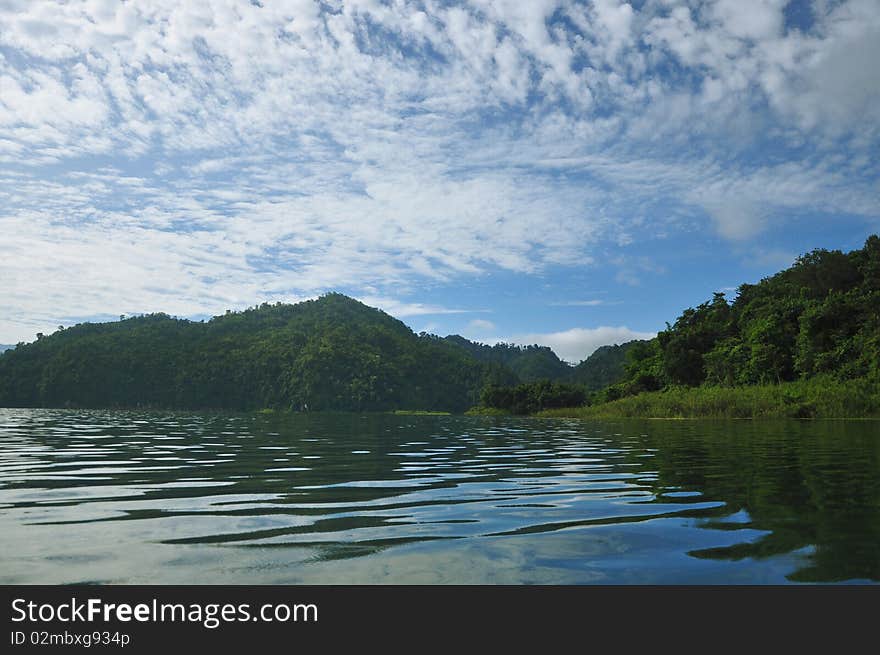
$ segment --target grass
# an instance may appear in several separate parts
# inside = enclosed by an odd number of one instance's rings
[[[739,387],[718,387],[674,388],[663,391],[646,393],[592,406],[546,410],[536,414],[542,417],[615,418],[866,418],[880,418],[880,384],[863,379],[841,381],[828,377],[817,377],[782,384]]]

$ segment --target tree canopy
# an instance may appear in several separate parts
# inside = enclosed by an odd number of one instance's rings
[[[643,347],[646,341],[635,340],[621,344],[601,346],[587,358],[571,369],[570,373],[566,378],[569,382],[582,385],[589,391],[597,391],[622,380],[626,375],[627,354],[635,348]]]
[[[502,364],[474,359],[463,348],[433,335],[418,335],[389,315],[340,294],[328,294],[318,299],[297,304],[265,304],[240,312],[228,312],[203,323],[157,314],[126,318],[108,323],[86,323],[63,329],[0,355],[0,406],[211,408],[241,410],[280,408],[299,410],[345,410],[434,409],[460,412],[477,403],[481,389],[488,384],[515,384],[521,380]]]
[[[629,352],[625,380],[610,390],[609,398],[675,386],[721,385],[734,386],[785,382],[827,373],[840,380],[880,377],[880,237],[872,234],[861,249],[846,253],[836,250],[817,249],[798,258],[792,266],[755,284],[742,284],[731,303],[721,293],[695,308],[687,309],[652,341]]]
[[[445,340],[458,346],[480,361],[497,364],[509,368],[521,382],[534,382],[539,380],[568,378],[573,368],[561,360],[548,346],[530,345],[522,346],[509,343],[501,343],[491,346],[485,344],[472,342],[458,335],[450,335]]]

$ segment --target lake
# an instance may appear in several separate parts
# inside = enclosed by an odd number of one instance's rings
[[[328,414],[266,415],[0,409],[0,583],[273,584],[303,583],[776,584],[799,582],[879,582],[880,574],[880,421],[591,421],[480,417]]]

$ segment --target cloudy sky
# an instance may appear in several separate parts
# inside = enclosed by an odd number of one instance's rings
[[[0,343],[15,343],[72,323],[155,311],[198,319],[266,301],[296,301],[336,289],[383,308],[419,331],[550,345],[564,358],[577,362],[598,345],[652,334],[686,307],[774,272],[813,247],[853,249],[880,226],[880,0],[595,0],[353,1],[0,0]]]

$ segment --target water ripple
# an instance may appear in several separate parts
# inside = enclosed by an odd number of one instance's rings
[[[620,581],[621,571],[640,569],[647,579],[735,576],[778,582],[817,572],[816,508],[783,526],[766,504],[789,516],[817,500],[804,490],[811,477],[842,485],[863,511],[877,512],[878,482],[876,442],[862,442],[856,463],[818,437],[811,444],[828,457],[813,463],[789,439],[771,448],[758,433],[732,439],[709,436],[681,427],[454,417],[400,417],[384,415],[265,416],[0,409],[0,582],[165,581],[292,581],[373,580],[379,569],[389,571],[387,581],[411,581],[413,566],[450,567],[440,581],[470,581],[503,569],[509,581]],[[876,539],[864,519],[845,524],[844,538]],[[849,578],[876,579],[878,563],[860,560]],[[863,483],[861,497],[841,478],[847,470]],[[501,552],[520,569],[517,580],[493,553]]]

